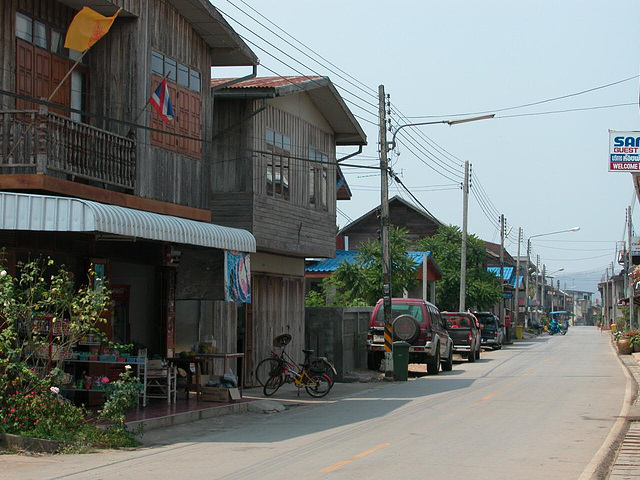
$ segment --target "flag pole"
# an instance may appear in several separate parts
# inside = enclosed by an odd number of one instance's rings
[[[47,103],[51,102],[51,101],[55,95],[74,70],[79,64],[82,59],[90,49],[90,47],[82,53],[62,79],[57,85],[53,92],[49,96],[47,99]],[[34,126],[34,123],[31,123],[27,129],[21,134],[18,140],[11,149],[3,160],[7,160],[21,144],[23,141],[25,136],[31,131]]]
[[[138,122],[142,115],[145,111],[151,100],[152,96],[149,96],[149,97],[133,123],[136,127],[135,128],[137,128],[137,127]],[[134,125],[132,126],[128,134],[129,136],[133,135],[134,129]],[[162,82],[163,81],[167,79],[169,75],[169,73],[167,73],[163,78]]]

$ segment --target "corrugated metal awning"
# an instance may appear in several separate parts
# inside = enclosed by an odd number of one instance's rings
[[[256,252],[256,243],[254,236],[248,231],[166,215],[159,214],[112,205],[104,204],[81,199],[16,193],[0,192],[0,230],[52,231],[67,232],[96,232],[183,244],[247,252]]]

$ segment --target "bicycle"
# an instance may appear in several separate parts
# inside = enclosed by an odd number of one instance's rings
[[[305,356],[305,362],[300,365],[280,359],[278,365],[274,367],[269,378],[264,385],[263,392],[266,397],[273,395],[285,383],[294,383],[298,391],[298,396],[303,387],[310,396],[317,398],[321,398],[328,394],[334,384],[326,374],[317,372],[311,367],[310,356],[314,350],[302,349]],[[297,370],[298,366],[303,368],[299,373]]]
[[[271,372],[278,369],[281,361],[295,363],[293,359],[285,352],[285,348],[290,342],[292,338],[290,334],[281,334],[274,338],[273,343],[273,347],[282,349],[279,354],[274,350],[271,351],[271,355],[259,362],[255,369],[255,376],[260,386],[264,387],[267,380],[272,376]],[[311,367],[315,371],[326,374],[330,378],[332,385],[337,374],[334,366],[328,361],[326,357],[316,357],[309,360]]]

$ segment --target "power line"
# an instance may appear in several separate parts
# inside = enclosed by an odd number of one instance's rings
[[[599,106],[586,107],[552,111],[540,112],[517,114],[508,115],[502,116],[496,116],[495,119],[501,119],[523,117],[544,115],[564,113],[584,111],[606,109],[613,108],[617,108],[627,106],[636,106],[636,103],[621,103],[623,104],[618,104]]]
[[[504,108],[487,110],[483,111],[441,115],[418,116],[408,117],[409,118],[418,119],[440,117],[450,117],[472,115],[477,115],[489,113],[495,113],[513,110],[542,104],[569,98],[581,95],[613,86],[639,78],[640,75],[635,75],[617,81],[595,87],[580,91],[543,100],[532,102]],[[507,118],[505,117],[496,117],[499,118]]]

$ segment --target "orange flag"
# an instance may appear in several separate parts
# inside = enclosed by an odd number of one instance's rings
[[[83,7],[76,15],[68,29],[64,47],[83,52],[92,46],[109,31],[120,10],[120,8],[112,17],[106,17],[87,7]]]

